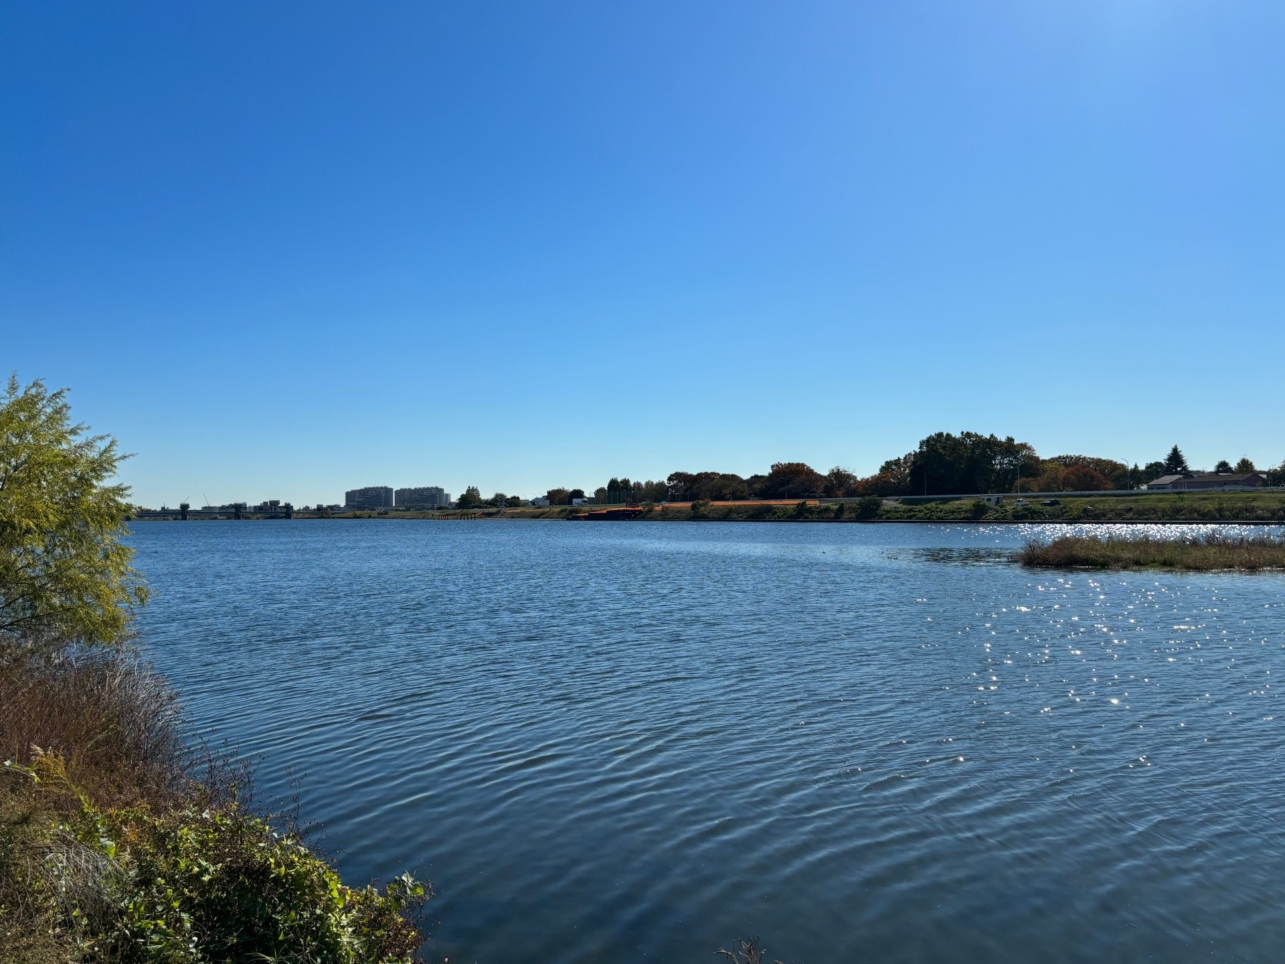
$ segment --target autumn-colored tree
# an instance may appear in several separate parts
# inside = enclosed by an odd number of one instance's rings
[[[1098,473],[1108,482],[1107,488],[1125,489],[1130,487],[1130,478],[1128,466],[1116,460],[1080,455],[1056,455],[1052,459],[1068,470],[1074,467],[1083,467]],[[1075,488],[1067,484],[1067,491]]]
[[[1062,491],[1100,491],[1110,489],[1113,485],[1103,474],[1092,468],[1082,465],[1073,465],[1066,469],[1061,478]]]

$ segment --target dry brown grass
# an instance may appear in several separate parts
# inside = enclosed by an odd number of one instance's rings
[[[189,756],[177,727],[179,710],[174,694],[162,678],[127,651],[55,652],[12,650],[0,659],[0,759],[28,766],[42,754],[57,754],[64,763],[68,780],[88,793],[101,806],[115,808],[143,805],[158,809],[171,804],[188,786]]]
[[[1045,543],[1030,543],[1017,553],[1015,558],[1024,565],[1043,568],[1131,569],[1164,569],[1198,571],[1256,571],[1285,569],[1285,540],[1268,537],[1230,538],[1215,536],[1187,539],[1126,538],[1083,536],[1067,536]]]
[[[105,890],[101,885],[115,870],[112,862],[65,832],[49,833],[50,822],[69,821],[82,809],[82,792],[107,808],[143,807],[159,813],[200,786],[188,776],[192,762],[177,731],[178,711],[174,695],[162,679],[126,650],[84,651],[0,644],[0,761],[17,765],[0,768],[0,962],[7,964],[59,964],[79,958],[57,921],[68,919],[73,904],[81,915],[94,914]],[[38,770],[47,778],[38,784],[30,775]]]

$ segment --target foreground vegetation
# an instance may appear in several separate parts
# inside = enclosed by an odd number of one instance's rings
[[[290,820],[281,825],[242,806],[242,781],[224,765],[192,758],[177,733],[175,701],[165,682],[124,652],[8,650],[0,668],[0,890],[0,960],[8,964],[115,962],[122,964],[196,964],[262,961],[327,964],[410,961],[420,942],[416,913],[430,893],[407,875],[381,889],[345,887],[332,867],[309,849]]]
[[[1088,536],[1075,536],[1056,539],[1049,543],[1030,543],[1015,556],[1023,565],[1045,568],[1132,569],[1173,569],[1202,571],[1225,570],[1253,571],[1285,569],[1285,540],[1267,537],[1229,539],[1216,536],[1189,539],[1123,538],[1104,538]]]
[[[227,766],[192,755],[180,735],[177,705],[169,686],[140,663],[127,647],[135,608],[147,602],[146,588],[123,541],[128,491],[109,483],[121,459],[113,441],[72,423],[65,394],[10,379],[0,416],[0,964],[243,964],[272,961],[290,964],[391,964],[411,961],[420,943],[416,916],[431,891],[405,874],[382,889],[346,887],[329,863],[310,849],[291,821],[280,822],[246,807],[245,781]]]

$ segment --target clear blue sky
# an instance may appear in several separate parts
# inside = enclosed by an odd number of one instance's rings
[[[123,472],[138,501],[341,500],[344,488],[370,484],[467,486],[522,493],[715,468],[749,475],[780,459],[869,472],[934,430],[1012,433],[1047,456],[1068,451],[1148,462],[1179,442],[1194,465],[1247,455],[1264,465],[1285,459],[1285,3],[1153,1],[737,3],[7,4],[0,8],[0,361],[5,371],[70,387],[77,414],[137,454]]]

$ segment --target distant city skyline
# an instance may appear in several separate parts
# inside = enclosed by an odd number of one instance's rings
[[[121,471],[138,504],[284,499],[332,504],[362,479],[523,494],[715,468],[748,476],[782,460],[869,473],[934,431],[1011,434],[1048,455],[1069,451],[1145,464],[1179,443],[1195,466],[1248,456],[1261,466],[1285,460],[1285,403],[1276,387],[1285,346],[1285,144],[1278,119],[1285,90],[1285,5],[1130,2],[938,4],[903,3],[522,4],[496,8],[390,3],[372,11],[336,4],[5,5],[0,14],[6,56],[0,59],[0,312],[4,373],[70,387],[75,416],[137,455]]]

